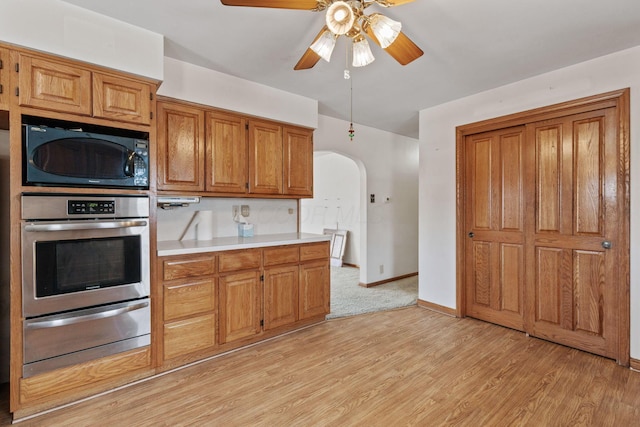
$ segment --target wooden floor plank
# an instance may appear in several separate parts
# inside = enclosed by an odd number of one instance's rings
[[[519,332],[471,319],[456,319],[417,307],[401,309],[333,320],[189,367],[80,403],[20,422],[21,427],[44,426],[121,426],[321,426],[460,425],[464,426],[525,425],[631,425],[640,418],[640,374],[616,365],[614,361],[529,337]],[[0,415],[0,425],[8,425],[9,417],[6,411]],[[6,390],[0,401],[6,406]]]

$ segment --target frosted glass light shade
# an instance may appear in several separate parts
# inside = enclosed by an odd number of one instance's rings
[[[367,41],[362,35],[358,37],[354,38],[353,45],[353,58],[352,65],[355,67],[360,67],[365,66],[369,64],[375,60],[369,45]]]
[[[335,46],[337,36],[333,34],[329,31],[324,31],[320,37],[309,47],[323,59],[328,62],[330,62],[330,58],[333,50]]]
[[[401,31],[401,23],[393,20],[381,14],[375,13],[370,16],[370,26],[376,38],[379,42],[382,48],[386,48],[395,41]]]
[[[337,35],[344,35],[353,27],[355,20],[355,13],[351,6],[346,1],[336,1],[331,4],[327,10],[325,18],[327,26],[331,32]]]

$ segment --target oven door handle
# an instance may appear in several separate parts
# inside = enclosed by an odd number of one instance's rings
[[[144,308],[149,306],[149,301],[139,303],[119,308],[107,310],[79,316],[71,316],[67,313],[64,314],[57,318],[54,315],[45,320],[39,320],[35,319],[27,321],[25,325],[25,329],[40,329],[66,326],[79,323],[113,317],[129,312]]]
[[[127,228],[145,226],[149,225],[146,220],[131,220],[129,221],[107,221],[95,222],[89,221],[78,223],[66,223],[44,224],[28,224],[24,226],[25,231],[34,232],[50,232],[63,231],[86,230],[106,229]]]

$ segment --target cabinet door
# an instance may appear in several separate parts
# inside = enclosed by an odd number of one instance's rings
[[[100,73],[93,73],[93,115],[100,118],[144,124],[150,124],[151,92],[150,84],[126,79],[114,76],[105,75]]]
[[[0,48],[0,110],[8,110],[9,106],[9,90],[10,84],[9,80],[10,76],[9,67],[10,62],[9,55],[9,50],[4,48]]]
[[[245,121],[242,117],[228,114],[209,112],[207,116],[206,135],[207,140],[206,147],[206,190],[219,193],[245,193],[247,185],[247,150]]]
[[[297,320],[298,302],[298,287],[299,277],[298,266],[287,266],[267,269],[264,273],[264,331],[277,327],[293,323]]]
[[[158,146],[158,189],[163,190],[192,191],[204,191],[204,185],[204,112],[200,109],[177,103],[165,102],[157,102],[158,122],[157,142]]]
[[[220,342],[225,343],[252,336],[261,332],[261,322],[260,275],[258,271],[243,272],[219,277],[220,303],[219,309],[220,321]]]
[[[300,265],[299,294],[299,318],[300,320],[319,315],[328,314],[330,310],[330,274],[329,263],[326,261],[319,261],[315,262],[311,262]]]
[[[283,164],[282,130],[280,126],[269,122],[255,121],[249,121],[249,192],[257,194],[282,194]]]
[[[284,194],[313,197],[313,131],[308,129],[285,127],[283,133],[284,155]]]
[[[19,105],[52,110],[56,110],[83,115],[91,115],[91,74],[89,70],[61,62],[47,60],[23,54],[19,56]]]

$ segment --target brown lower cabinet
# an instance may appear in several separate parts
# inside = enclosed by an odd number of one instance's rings
[[[330,269],[329,264],[329,242],[312,243],[161,257],[158,263],[158,277],[162,278],[162,337],[158,346],[160,355],[159,370],[166,370],[250,343],[264,339],[310,324],[322,321],[329,312]]]
[[[322,321],[329,312],[330,269],[329,264],[329,241],[260,248],[159,257],[156,264],[159,290],[152,304],[155,308],[152,346],[142,348],[20,380],[17,405],[11,408],[15,417],[19,418],[104,391],[236,348]]]

